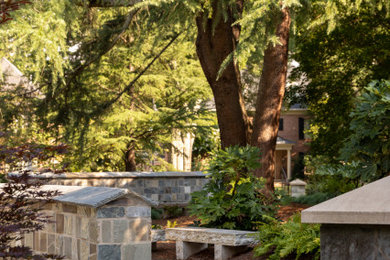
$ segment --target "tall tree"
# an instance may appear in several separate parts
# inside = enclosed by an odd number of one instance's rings
[[[275,166],[275,152],[279,123],[280,112],[284,95],[287,75],[288,50],[289,36],[291,20],[288,8],[283,8],[277,24],[276,35],[280,44],[274,44],[270,43],[264,53],[264,62],[257,97],[255,118],[253,123],[254,127],[251,142],[254,146],[259,146],[262,153],[260,174],[267,178],[266,186],[271,190],[273,189]]]
[[[1,43],[5,54],[14,52],[13,62],[28,74],[40,66],[42,74],[31,73],[33,79],[37,84],[36,89],[39,95],[23,101],[31,101],[31,107],[39,107],[32,112],[40,116],[41,126],[54,135],[52,141],[63,140],[72,145],[76,150],[67,157],[71,170],[135,170],[139,161],[151,161],[158,157],[156,153],[170,150],[169,144],[172,137],[172,129],[178,129],[189,132],[208,124],[208,112],[203,108],[204,100],[209,99],[211,93],[202,74],[193,46],[195,31],[190,28],[179,36],[178,32],[183,31],[188,28],[175,23],[168,24],[165,29],[171,33],[161,33],[161,27],[150,21],[148,11],[137,10],[129,8],[110,9],[86,8],[82,6],[68,10],[69,0],[54,2],[34,2],[34,9],[40,12],[36,14],[27,9],[21,10],[12,22],[0,32],[6,40]],[[34,42],[34,47],[11,41],[21,35],[20,26],[24,29],[24,37]],[[34,24],[25,23],[24,17],[28,17]],[[55,67],[57,60],[64,60],[58,68]],[[42,36],[42,31],[49,36],[35,38],[37,34]],[[48,39],[53,46],[45,45]],[[58,43],[63,52],[58,52]],[[48,49],[42,52],[41,45]],[[43,26],[44,19],[49,26]],[[74,17],[68,21],[68,15]],[[52,29],[57,31],[45,32]]]
[[[201,12],[197,18],[198,37],[197,42],[197,51],[204,72],[213,91],[221,134],[222,147],[233,145],[244,145],[249,144],[260,147],[262,154],[262,166],[257,172],[258,176],[267,177],[267,189],[273,190],[274,169],[275,161],[275,150],[279,120],[279,116],[285,89],[287,68],[289,35],[291,20],[289,12],[289,6],[284,6],[284,2],[276,1],[271,1],[261,4],[242,1],[236,1],[230,5],[224,1],[211,1],[211,7],[205,9],[209,12]],[[239,39],[241,31],[241,22],[248,20],[250,31],[259,37],[264,37],[257,44],[252,42],[252,47],[256,46],[258,50],[253,55],[261,56],[262,70],[260,83],[257,95],[257,102],[253,124],[248,118],[243,99],[240,73],[238,64],[234,54],[240,52]],[[287,5],[293,6],[297,3],[293,1]],[[253,29],[253,24],[257,24],[257,31]],[[245,11],[245,2],[248,6]],[[230,135],[234,135],[233,139]]]
[[[233,6],[226,10],[222,10],[223,6],[220,1],[211,1],[211,8],[204,10],[197,15],[196,22],[198,32],[196,44],[197,53],[205,75],[213,91],[220,132],[222,149],[234,145],[245,146],[248,142],[249,130],[249,123],[244,104],[242,93],[241,79],[239,67],[236,62],[230,62],[219,76],[221,66],[225,59],[236,50],[239,39],[241,29],[239,25],[233,25],[242,14],[243,8],[243,1],[236,1]]]
[[[209,0],[198,4],[191,1],[178,3],[172,8],[167,8],[171,3],[162,3],[155,8],[150,8],[155,14],[154,20],[149,18],[150,23],[163,21],[160,25],[164,29],[164,24],[168,19],[172,19],[173,13],[182,7],[186,8],[196,21],[197,33],[196,49],[203,71],[212,89],[216,105],[218,121],[220,128],[222,147],[251,144],[259,146],[263,154],[263,167],[259,174],[268,178],[268,189],[273,189],[273,175],[274,153],[281,102],[283,95],[286,75],[288,40],[290,25],[289,7],[296,1],[282,2],[274,0],[261,3],[254,1],[241,1]],[[50,95],[45,99],[53,104],[65,104],[58,108],[54,119],[57,123],[74,122],[72,127],[89,125],[88,117],[85,112],[72,109],[72,103],[80,103],[76,99],[86,101],[98,108],[97,113],[107,106],[100,102],[108,97],[100,91],[98,96],[84,98],[82,91],[92,91],[83,86],[80,71],[87,71],[114,47],[118,40],[129,25],[135,12],[139,12],[143,6],[157,4],[153,2],[100,0],[102,1],[90,1],[89,8],[78,12],[100,12],[96,7],[120,7],[115,16],[111,15],[111,20],[107,19],[102,28],[88,32],[83,26],[76,26],[78,31],[71,33],[69,44],[79,45],[78,50],[68,61],[70,67],[77,70],[65,70],[65,84],[66,88],[60,97],[56,94],[61,88],[60,73],[53,74],[47,83]],[[257,24],[258,28],[251,27],[250,31],[259,34],[255,39],[262,37],[261,44],[250,46],[256,46],[256,54],[261,56],[262,76],[260,86],[254,129],[254,134],[251,138],[251,123],[247,115],[243,101],[241,76],[237,60],[237,56],[244,47],[239,48],[239,40],[242,29],[241,24],[244,18],[256,20],[251,24]],[[76,34],[85,34],[87,41],[80,45]],[[72,24],[74,20],[67,19],[67,23]],[[69,2],[65,1],[65,8],[68,8]],[[124,89],[121,95],[131,89]],[[42,59],[42,63],[52,63]]]

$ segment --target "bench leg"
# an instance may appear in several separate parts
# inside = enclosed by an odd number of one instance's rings
[[[176,254],[177,260],[184,260],[197,253],[207,248],[208,246],[208,244],[202,243],[197,243],[181,241],[176,241]]]
[[[247,247],[245,246],[227,246],[215,244],[214,247],[214,259],[217,260],[226,260],[239,253],[243,252],[247,250]]]

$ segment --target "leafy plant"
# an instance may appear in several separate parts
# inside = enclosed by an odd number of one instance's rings
[[[362,95],[358,98],[358,102],[355,109],[350,113],[351,119],[350,129],[352,132],[341,151],[341,160],[350,162],[350,164],[355,166],[354,172],[355,176],[363,182],[367,182],[375,180],[385,176],[390,173],[390,85],[390,81],[384,80],[379,81],[374,81],[364,88]]]
[[[163,211],[165,217],[168,218],[173,218],[181,216],[184,214],[184,209],[182,207],[176,206],[164,206]]]
[[[157,224],[152,224],[151,228],[154,229],[163,229],[163,227],[161,225]]]
[[[333,197],[332,194],[321,192],[316,192],[316,193],[304,195],[296,198],[292,198],[291,201],[297,203],[308,205],[315,205],[327,200]]]
[[[22,173],[10,175],[6,178],[7,182],[1,186],[0,195],[1,199],[0,204],[0,258],[21,258],[44,259],[51,258],[58,259],[62,257],[44,254],[42,255],[33,253],[30,247],[20,245],[18,247],[15,242],[20,241],[25,234],[44,229],[44,225],[50,222],[49,217],[44,215],[41,211],[46,203],[59,194],[57,191],[43,191],[38,189],[44,184],[40,181],[31,177],[27,171]]]
[[[5,173],[0,175],[4,184],[1,184],[0,189],[0,259],[10,259],[45,259],[49,258],[62,259],[62,257],[53,255],[41,254],[35,254],[29,247],[16,244],[22,239],[24,235],[32,232],[42,230],[45,224],[52,221],[40,211],[43,210],[46,203],[50,202],[53,197],[60,194],[56,191],[44,191],[39,188],[45,183],[38,178],[33,178],[28,170],[21,170],[23,166],[34,161],[39,161],[41,166],[50,166],[51,159],[56,158],[56,155],[65,153],[67,149],[65,145],[53,146],[34,144],[23,144],[25,145],[11,147],[4,145],[0,145],[0,173]],[[16,172],[6,174],[8,169]]]
[[[306,168],[309,173],[307,181],[308,185],[306,186],[307,194],[311,197],[305,198],[312,202],[308,204],[319,202],[323,199],[325,200],[339,195],[359,187],[361,183],[356,173],[356,164],[345,163],[338,163],[328,160],[328,156],[307,156],[305,159]]]
[[[390,81],[381,80],[383,81],[373,81],[365,88],[356,105],[350,115],[351,119],[350,128],[351,134],[345,141],[337,161],[331,160],[326,156],[306,157],[310,159],[306,161],[307,169],[313,173],[309,178],[308,193],[315,193],[319,192],[326,193],[331,197],[347,192],[360,186],[365,183],[370,182],[385,176],[390,173],[390,146],[389,142],[390,136]]]
[[[170,222],[172,221],[168,220],[167,223],[167,228],[175,228],[177,225],[177,221]]]
[[[219,228],[251,230],[255,228],[255,222],[263,220],[263,215],[272,215],[275,209],[274,205],[275,197],[270,194],[266,194],[264,188],[264,181],[255,177],[251,171],[259,167],[259,163],[260,153],[258,148],[254,147],[240,147],[234,146],[226,149],[217,151],[214,155],[214,159],[210,163],[208,171],[211,175],[209,176],[210,180],[201,191],[192,193],[192,199],[189,206],[190,213],[197,216],[200,220],[203,226]]]
[[[312,255],[314,259],[319,259],[320,247],[320,225],[306,224],[301,223],[300,213],[292,217],[288,222],[284,223],[270,217],[266,217],[266,222],[259,227],[259,232],[257,232],[256,237],[259,241],[259,243],[254,250],[255,256],[260,256],[268,254],[271,252],[268,259],[280,259],[284,257],[295,255],[297,260],[301,256],[307,254]]]
[[[153,208],[155,207],[151,208],[151,218],[154,219],[161,219],[163,214],[163,210],[158,208]]]

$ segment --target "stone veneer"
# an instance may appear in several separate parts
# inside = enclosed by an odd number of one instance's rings
[[[152,200],[157,202],[162,206],[186,206],[191,199],[190,195],[192,192],[201,190],[208,180],[206,177],[208,175],[201,172],[93,172],[91,173],[67,173],[59,174],[47,173],[39,175],[39,178],[44,178],[49,180],[48,184],[55,185],[88,186],[93,186],[125,188],[131,190]]]
[[[25,235],[23,243],[37,252],[53,254],[64,256],[65,259],[96,260],[151,260],[151,240],[150,236],[151,220],[151,203],[136,194],[132,193],[125,189],[94,187],[81,187],[46,185],[51,189],[59,190],[63,195],[55,198],[55,202],[47,204],[45,208],[45,213],[52,217],[53,222],[46,225],[44,230],[30,234]]]

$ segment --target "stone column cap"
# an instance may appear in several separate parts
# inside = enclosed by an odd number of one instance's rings
[[[303,186],[307,185],[307,183],[300,179],[296,179],[292,181],[291,180],[290,185],[297,186]]]
[[[385,225],[390,225],[390,176],[388,176],[366,185],[314,206],[302,211],[302,215],[301,219],[302,223],[344,224],[362,224]]]

